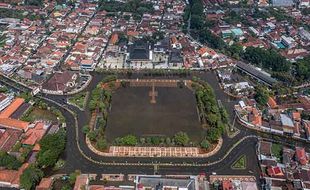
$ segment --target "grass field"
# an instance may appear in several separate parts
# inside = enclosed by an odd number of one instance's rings
[[[86,100],[87,94],[86,92],[82,92],[82,93],[77,94],[70,98],[68,98],[69,103],[73,104],[77,106],[82,109],[84,109],[85,102]]]
[[[239,159],[235,161],[232,166],[232,169],[246,169],[246,157],[247,156],[243,155],[242,156],[238,158]]]
[[[157,136],[170,137],[181,131],[186,132],[192,141],[200,142],[204,135],[204,131],[200,124],[196,107],[196,101],[194,93],[186,88],[175,88],[155,87],[158,94],[156,98],[156,104],[150,104],[151,97],[148,95],[152,87],[128,87],[124,88],[120,87],[112,96],[111,110],[108,115],[108,119],[106,131],[106,136],[109,142],[112,142],[115,138],[131,134],[140,137],[146,137]]]
[[[282,158],[282,146],[279,144],[277,144],[273,143],[271,149],[272,154],[280,161]]]
[[[29,115],[30,122],[31,121],[40,120],[57,121],[57,119],[56,115],[51,112],[48,110],[46,110],[35,107]]]

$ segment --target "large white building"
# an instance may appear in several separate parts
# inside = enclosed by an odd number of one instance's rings
[[[0,93],[0,111],[4,110],[9,104],[10,106],[10,104],[13,100],[14,96],[12,94],[8,95],[6,95],[2,93]]]

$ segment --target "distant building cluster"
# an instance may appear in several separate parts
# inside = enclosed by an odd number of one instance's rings
[[[76,180],[73,189],[76,190],[84,189],[95,190],[179,190],[197,190],[202,189],[209,190],[207,189],[224,190],[258,190],[256,182],[256,178],[253,176],[223,175],[212,175],[207,178],[205,175],[197,175],[199,176],[191,175],[192,176],[186,175],[141,175],[129,174],[127,180],[123,174],[102,174],[102,178],[99,180],[106,180],[108,183],[111,182],[116,185],[111,186],[109,185],[97,185],[94,179],[98,176],[94,174],[81,174],[76,177]],[[42,189],[52,189],[54,183],[57,179],[53,177],[43,178],[40,183],[37,187],[37,190]]]
[[[268,102],[268,107],[263,111],[259,109],[255,100],[245,98],[238,103],[235,107],[235,111],[241,123],[241,124],[267,132],[283,135],[291,136],[299,139],[310,140],[310,121],[302,119],[302,112],[309,113],[310,107],[310,101],[309,97],[305,96],[300,96],[293,102],[284,102],[284,101],[279,104],[273,97],[269,97]]]
[[[244,50],[248,47],[258,47],[266,49],[271,48],[278,50],[282,56],[283,56],[288,60],[294,62],[305,57],[310,54],[308,47],[310,44],[310,35],[309,30],[297,24],[293,24],[287,19],[280,20],[274,16],[270,16],[265,19],[263,18],[257,18],[256,13],[246,15],[239,12],[241,10],[235,9],[236,14],[243,14],[239,16],[246,18],[247,22],[239,21],[229,22],[225,19],[234,19],[229,17],[227,11],[217,10],[213,10],[212,5],[207,4],[212,8],[207,10],[207,19],[216,23],[211,29],[213,33],[221,37],[229,45],[237,43],[241,45]],[[310,24],[310,17],[302,14],[300,9],[294,9],[295,1],[289,0],[275,0],[270,1],[272,9],[279,14],[287,15],[298,22]],[[257,10],[263,13],[269,11],[263,9],[269,5],[269,1],[258,1],[258,5],[264,7]],[[301,8],[309,7],[309,0],[301,0],[299,4]],[[249,5],[254,6],[254,2],[248,1]],[[240,3],[240,0],[235,2]]]
[[[259,163],[262,172],[261,176],[263,180],[263,185],[264,189],[281,189],[285,188],[290,189],[310,189],[310,169],[309,171],[310,164],[309,162],[310,158],[310,154],[304,150],[306,148],[298,147],[286,147],[278,144],[265,141],[260,141],[258,145],[258,155]]]

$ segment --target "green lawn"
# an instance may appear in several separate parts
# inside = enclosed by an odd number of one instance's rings
[[[277,144],[273,143],[271,149],[272,154],[279,160],[283,159],[282,158],[282,146],[279,144]]]
[[[246,169],[246,157],[247,156],[243,155],[239,158],[237,158],[239,159],[235,161],[232,165],[232,169]]]
[[[86,100],[87,94],[87,92],[82,92],[84,93],[79,93],[75,95],[72,97],[68,98],[68,102],[77,106],[82,109],[84,109],[84,105]]]
[[[24,118],[24,120],[32,122],[36,120],[42,120],[55,121],[56,123],[57,119],[57,116],[55,114],[48,110],[37,108],[39,107],[34,107],[32,111]]]

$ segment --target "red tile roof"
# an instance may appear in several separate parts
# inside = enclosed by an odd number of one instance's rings
[[[36,145],[34,144],[41,140],[44,135],[46,131],[46,129],[44,127],[44,123],[40,122],[39,122],[33,127],[35,128],[29,128],[25,134],[25,138],[22,141],[23,144],[32,145]]]
[[[118,40],[118,34],[116,33],[114,33],[111,38],[110,43],[110,44],[114,45]]]
[[[5,110],[1,112],[0,117],[1,118],[8,118],[24,103],[24,99],[22,98],[16,98]]]
[[[29,122],[26,122],[14,119],[8,118],[0,118],[0,126],[2,126],[8,128],[20,130],[26,131],[28,130]]]
[[[277,166],[275,167],[272,166],[268,168],[267,171],[269,176],[274,177],[280,177],[284,176],[284,175],[281,168]]]
[[[15,186],[19,186],[19,181],[20,177],[23,172],[29,165],[30,164],[26,163],[24,164],[20,167],[18,171],[14,170],[1,170],[0,173],[0,182],[3,182],[8,183]]]
[[[52,188],[53,180],[54,179],[50,177],[48,178],[42,178],[42,181],[41,179],[40,183],[36,188],[36,190],[48,190]]]
[[[273,109],[277,108],[277,104],[275,100],[273,99],[275,98],[269,97],[268,100],[267,104]]]

